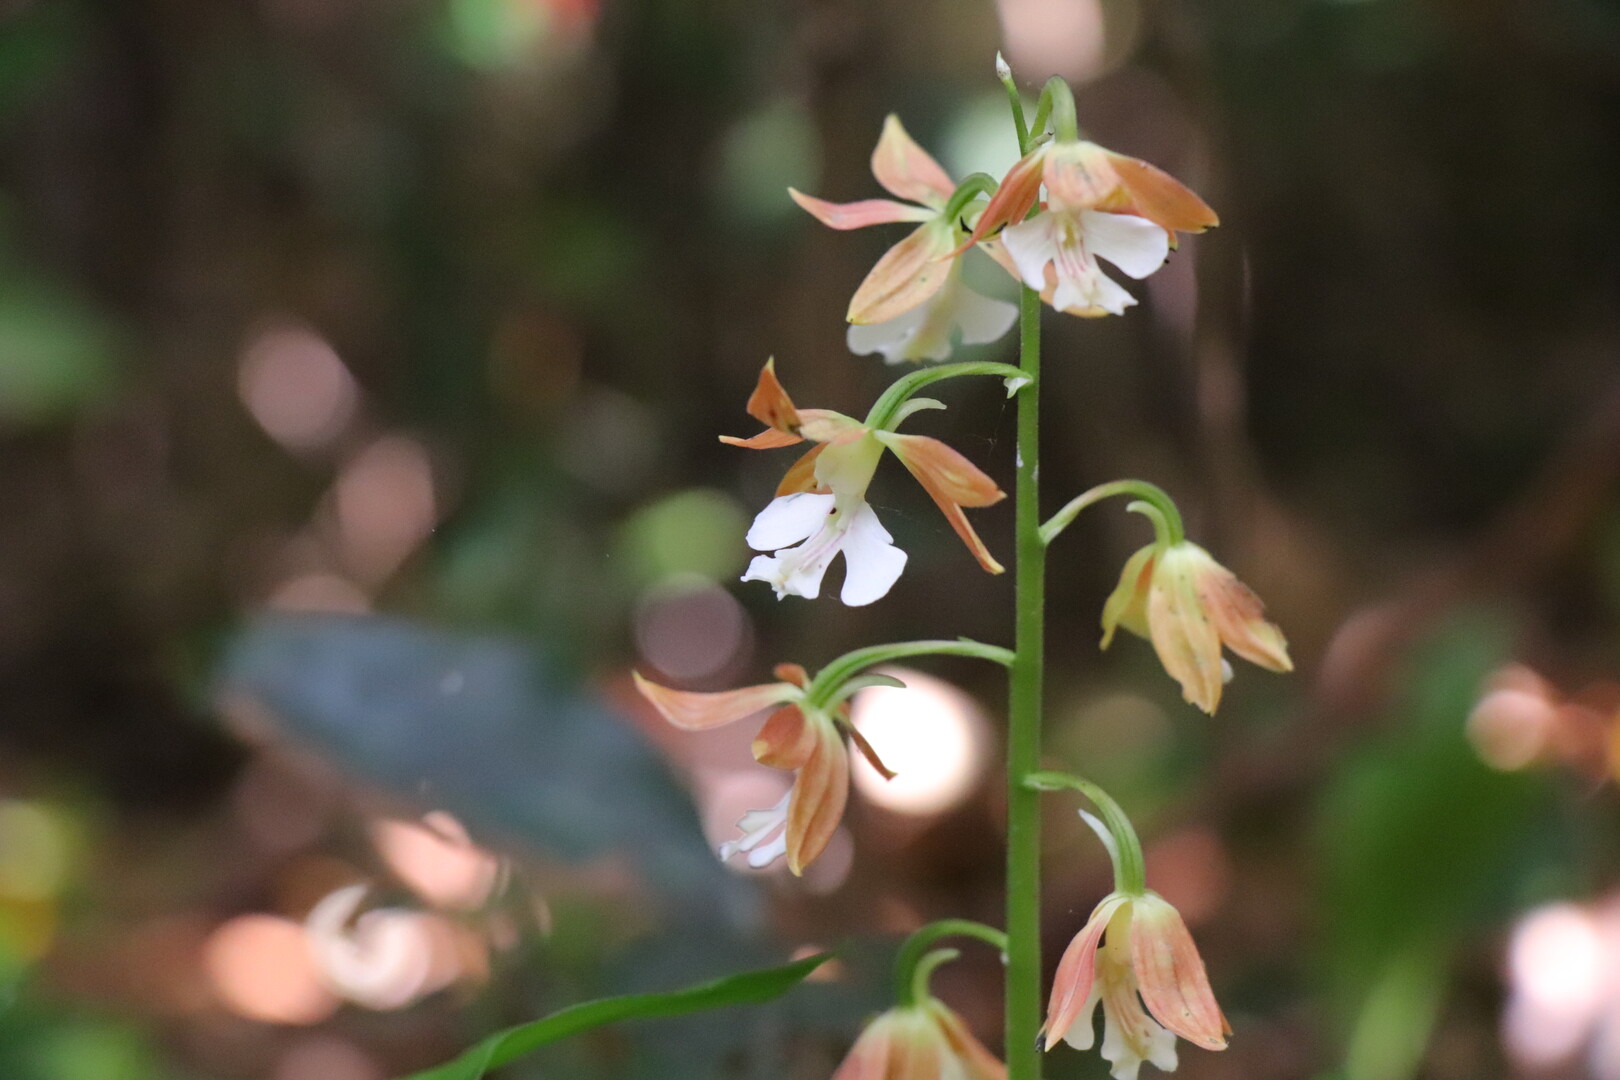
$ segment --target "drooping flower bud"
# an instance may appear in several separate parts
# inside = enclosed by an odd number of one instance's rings
[[[1006,1068],[972,1034],[959,1016],[936,998],[928,997],[918,1004],[893,1008],[875,1018],[863,1031],[831,1080],[1005,1080]]]
[[[1061,958],[1040,1039],[1047,1050],[1060,1040],[1087,1051],[1095,1044],[1093,1016],[1099,1002],[1104,1011],[1103,1053],[1116,1080],[1135,1080],[1143,1061],[1169,1072],[1177,1068],[1176,1036],[1208,1050],[1224,1050],[1230,1029],[1215,1000],[1201,958],[1178,911],[1153,892],[1133,896],[1116,892],[1103,900]]]
[[[1222,657],[1222,647],[1266,669],[1283,673],[1293,670],[1282,631],[1264,618],[1264,606],[1256,595],[1206,551],[1188,540],[1166,545],[1154,544],[1137,551],[1126,564],[1118,585],[1104,606],[1102,647],[1107,649],[1118,626],[1150,640],[1167,672],[1180,683],[1186,700],[1211,714],[1216,710],[1229,669]]]

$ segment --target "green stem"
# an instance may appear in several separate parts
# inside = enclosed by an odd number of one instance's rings
[[[1008,1080],[1039,1080],[1041,1060],[1036,1041],[1041,1018],[1040,865],[1040,809],[1038,793],[1025,786],[1024,778],[1038,769],[1040,760],[1044,655],[1044,583],[1046,547],[1040,532],[1038,481],[1039,473],[1040,295],[1025,286],[1020,295],[1021,370],[1032,381],[1019,397],[1017,422],[1015,624],[1016,659],[1011,672],[1008,749],[1007,930],[1009,936],[1005,1025]]]
[[[1114,840],[1117,851],[1115,864],[1116,890],[1132,896],[1142,896],[1146,891],[1144,857],[1139,839],[1129,819],[1117,802],[1101,787],[1081,777],[1059,772],[1036,772],[1025,778],[1025,785],[1030,791],[1045,792],[1061,790],[1078,791],[1098,807],[1103,821]]]
[[[875,430],[889,430],[900,408],[907,400],[927,385],[950,378],[975,375],[996,376],[1005,379],[1023,378],[1024,374],[1020,369],[1006,364],[990,362],[964,362],[919,368],[891,384],[873,405],[864,422],[865,427]]]
[[[939,953],[930,951],[935,942],[945,937],[966,936],[985,942],[1004,954],[1007,946],[1007,937],[1003,932],[981,923],[962,919],[947,919],[928,924],[913,932],[902,945],[895,962],[895,987],[897,997],[902,1005],[916,1004],[927,992],[926,978],[937,964],[927,966],[926,973],[922,969],[928,959]],[[956,950],[939,950],[953,954]]]
[[[965,639],[953,640],[927,640],[871,646],[855,650],[836,658],[817,673],[806,690],[806,701],[817,704],[824,704],[835,695],[846,681],[867,667],[880,663],[921,655],[947,655],[980,658],[1011,667],[1015,654],[1004,648]]]
[[[953,961],[960,957],[960,951],[952,947],[933,951],[924,956],[916,967],[909,989],[909,996],[902,998],[902,1005],[913,1006],[926,1000],[931,997],[929,984],[934,970],[945,963]]]
[[[1007,92],[1019,142],[1021,154],[1027,154],[1031,148],[1030,143],[1030,131],[1024,114],[1022,98],[1010,69],[1006,64],[1000,53],[997,53],[997,75]]]
[[[1167,544],[1179,544],[1185,540],[1185,531],[1179,511],[1171,497],[1161,488],[1144,480],[1127,479],[1107,483],[1093,487],[1069,502],[1040,527],[1042,542],[1048,545],[1086,508],[1107,498],[1123,495],[1137,496],[1156,512],[1159,516],[1149,515],[1153,520],[1161,542]]]

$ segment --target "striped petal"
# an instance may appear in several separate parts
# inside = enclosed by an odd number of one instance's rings
[[[789,194],[797,204],[826,226],[839,230],[852,230],[874,225],[907,221],[914,222],[926,221],[936,213],[930,209],[884,199],[863,200],[850,203],[835,203],[804,194],[790,187]]]
[[[1214,997],[1203,963],[1186,925],[1174,907],[1154,894],[1134,900],[1131,930],[1131,961],[1142,998],[1154,1018],[1168,1030],[1207,1050],[1223,1050],[1226,1046],[1227,1023]]]
[[[1219,224],[1218,215],[1197,195],[1169,174],[1146,162],[1110,151],[1109,156],[1113,171],[1128,201],[1121,207],[1150,220],[1168,230],[1195,233]]]
[[[952,230],[938,221],[931,221],[922,225],[906,238],[889,249],[864,279],[851,301],[846,318],[850,323],[865,324],[885,322],[925,302],[944,286],[951,267]]]
[[[848,754],[840,738],[829,724],[817,732],[817,742],[794,784],[787,822],[787,854],[790,870],[797,876],[825,849],[840,821],[848,798],[849,776]]]
[[[1081,931],[1077,934],[1063,954],[1055,975],[1046,1018],[1041,1034],[1042,1046],[1047,1050],[1068,1036],[1069,1031],[1083,1015],[1089,1024],[1089,1014],[1085,1008],[1088,1003],[1096,1004],[1092,991],[1095,980],[1099,944],[1112,916],[1128,900],[1125,896],[1116,894],[1106,898],[1097,906]]]
[[[1005,570],[990,553],[962,512],[962,506],[981,507],[990,505],[1006,497],[992,480],[958,452],[936,439],[880,432],[875,436],[890,447],[933,499],[952,527],[984,569],[994,575]]]

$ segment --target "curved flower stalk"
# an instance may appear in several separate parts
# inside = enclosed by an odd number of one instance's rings
[[[962,197],[944,169],[908,135],[897,116],[889,115],[871,160],[872,173],[882,187],[906,203],[878,198],[840,205],[788,189],[794,201],[824,224],[840,231],[896,222],[919,222],[919,226],[880,259],[855,293],[848,310],[848,347],[856,354],[881,353],[887,362],[946,360],[951,353],[954,333],[966,344],[985,344],[1004,336],[1017,319],[1017,306],[981,295],[965,286],[955,249],[966,234],[963,223],[985,207],[981,200],[966,206],[979,187],[964,185]]]
[[[1199,233],[1220,222],[1212,209],[1184,185],[1155,166],[1078,138],[1071,93],[1061,80],[1053,79],[1042,96],[1042,111],[1053,115],[1055,136],[1028,152],[1005,176],[972,230],[969,242],[982,242],[1000,230],[1005,250],[997,260],[1055,309],[1086,318],[1122,313],[1137,301],[1099,267],[1099,257],[1139,280],[1158,270],[1177,243],[1177,232]],[[1033,217],[1043,187],[1048,197]]]
[[[896,979],[899,1004],[870,1021],[831,1080],[1005,1080],[1008,1069],[975,1038],[960,1016],[930,993],[929,981],[935,968],[960,956],[956,949],[928,949],[935,940],[947,936],[971,936],[1006,951],[1006,935],[997,929],[966,920],[946,920],[921,927],[905,941],[896,959]]]
[[[864,497],[884,450],[891,450],[924,487],[984,569],[995,574],[1003,571],[967,521],[962,509],[989,506],[1006,497],[993,481],[958,452],[934,438],[899,434],[891,429],[919,408],[944,407],[928,399],[913,399],[894,411],[893,420],[874,426],[830,410],[797,410],[775,375],[773,361],[766,362],[746,409],[768,429],[748,439],[722,436],[724,443],[755,449],[777,448],[808,440],[817,444],[795,462],[779,484],[776,497],[755,519],[745,538],[753,549],[775,554],[755,556],[742,579],[769,581],[779,599],[789,595],[817,598],[826,569],[842,553],[847,571],[839,598],[848,606],[863,606],[884,596],[901,574],[907,560]]]
[[[1060,959],[1038,1043],[1045,1050],[1062,1040],[1079,1050],[1090,1050],[1095,1042],[1093,1018],[1100,1003],[1104,1014],[1103,1054],[1116,1080],[1135,1080],[1143,1061],[1169,1072],[1177,1067],[1176,1036],[1208,1050],[1224,1050],[1231,1030],[1213,995],[1201,957],[1178,911],[1146,887],[1139,839],[1120,807],[1107,793],[1087,780],[1060,773],[1037,773],[1027,779],[1026,785],[1038,791],[1077,790],[1089,797],[1103,813],[1101,819],[1083,810],[1079,813],[1107,848],[1115,871],[1115,891],[1101,901]]]
[[[1221,654],[1223,647],[1263,668],[1281,673],[1293,670],[1283,632],[1264,617],[1264,606],[1256,594],[1201,547],[1187,540],[1176,505],[1159,487],[1139,481],[1124,480],[1098,486],[1072,500],[1040,530],[1048,544],[1087,506],[1109,496],[1127,494],[1144,496],[1128,507],[1149,517],[1155,526],[1155,540],[1131,556],[1103,610],[1101,648],[1108,649],[1119,626],[1151,642],[1166,672],[1180,683],[1185,700],[1213,715],[1232,670]]]

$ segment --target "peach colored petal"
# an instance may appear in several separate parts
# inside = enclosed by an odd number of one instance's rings
[[[955,186],[943,168],[909,136],[897,116],[891,113],[887,118],[871,160],[872,172],[882,187],[897,197],[919,203],[941,206],[954,194]]]
[[[799,416],[792,401],[779,381],[774,370],[774,357],[763,366],[755,389],[746,403],[747,413],[767,426],[781,432],[797,434],[800,422]]]
[[[1082,930],[1074,937],[1061,958],[1054,979],[1045,1022],[1041,1030],[1044,1047],[1048,1050],[1062,1040],[1078,1018],[1088,999],[1096,976],[1096,966],[1099,944],[1111,918],[1127,898],[1120,895],[1110,895],[1096,907]]]
[[[888,1080],[890,1074],[888,1066],[893,1042],[893,1024],[885,1022],[887,1017],[881,1017],[862,1032],[830,1080]]]
[[[1219,224],[1219,217],[1201,198],[1169,174],[1146,162],[1120,154],[1111,154],[1110,159],[1120,185],[1129,198],[1127,209],[1169,230],[1196,233]]]
[[[815,466],[818,456],[826,448],[826,444],[817,444],[798,459],[789,469],[778,486],[775,493],[777,497],[791,494],[821,491],[823,487],[815,476]]]
[[[1154,1018],[1168,1030],[1207,1050],[1225,1049],[1227,1023],[1214,997],[1203,963],[1187,927],[1175,908],[1152,893],[1134,902],[1131,932],[1131,960],[1143,1001]]]
[[[974,1035],[959,1015],[936,1000],[929,1007],[945,1038],[948,1048],[957,1058],[967,1074],[966,1080],[1005,1080],[1007,1069]]]
[[[1005,496],[991,480],[957,452],[937,440],[925,437],[879,433],[879,438],[896,451],[896,455],[930,495],[953,529],[985,570],[993,574],[1003,573],[1004,568],[990,553],[967,519],[956,496],[962,494],[974,500],[965,505],[976,506],[988,505]]]
[[[1151,640],[1165,670],[1181,684],[1185,699],[1208,713],[1214,714],[1221,697],[1223,682],[1220,638],[1213,623],[1204,611],[1184,560],[1161,560],[1148,598],[1147,619]]]
[[[925,221],[935,215],[933,210],[884,199],[873,199],[839,204],[804,194],[790,187],[789,193],[796,203],[825,225],[838,230],[850,230],[881,224],[909,221],[914,222]]]
[[[751,748],[756,761],[768,767],[783,770],[796,770],[804,767],[817,744],[817,736],[814,726],[808,722],[798,706],[789,705],[774,711],[753,741]]]
[[[965,507],[978,508],[995,504],[1006,497],[993,480],[963,455],[938,439],[924,436],[887,433],[883,440],[915,474],[928,476],[935,487],[947,498]]]
[[[846,317],[849,322],[861,325],[884,322],[900,315],[923,303],[940,290],[946,282],[950,268],[951,230],[929,221],[889,249],[868,274],[852,298]]]
[[[1042,147],[1033,151],[1012,166],[987,204],[967,242],[957,249],[957,254],[989,236],[1006,225],[1023,221],[1037,201],[1042,180],[1042,164],[1046,149]]]
[[[795,663],[783,663],[776,665],[773,669],[773,675],[782,682],[787,683],[802,689],[806,688],[810,682],[807,670],[802,665]]]
[[[767,429],[753,436],[745,438],[729,436],[719,436],[719,441],[726,444],[751,449],[773,449],[795,444],[803,441],[802,436],[791,432],[779,431],[773,428]]]
[[[1091,142],[1054,144],[1044,160],[1043,177],[1051,203],[1073,209],[1091,209],[1104,206],[1112,195],[1119,190],[1120,182],[1112,163],[1113,155]]]
[[[704,730],[737,721],[770,706],[790,700],[798,694],[797,688],[783,683],[762,684],[719,693],[706,693],[675,690],[650,681],[634,671],[633,678],[636,688],[670,723],[687,730]]]
[[[907,1030],[899,1032],[893,1042],[886,1080],[940,1080],[949,1075],[945,1070],[946,1047],[942,1035],[926,1016],[915,1014],[903,1016]]]
[[[1146,618],[1147,604],[1154,570],[1156,549],[1150,545],[1135,552],[1124,566],[1118,584],[1105,602],[1101,620],[1103,631],[1100,649],[1108,649],[1118,626],[1123,625],[1126,629],[1145,637],[1149,634]]]
[[[1225,645],[1238,655],[1262,667],[1279,672],[1291,672],[1292,666],[1283,634],[1275,625],[1265,620],[1263,604],[1255,593],[1223,567],[1215,564],[1215,568],[1199,575],[1197,581],[1198,595]]]
[[[842,741],[828,724],[826,730],[817,732],[817,742],[794,783],[786,827],[787,855],[790,870],[797,876],[825,849],[841,819],[848,797],[849,775],[848,755]]]

